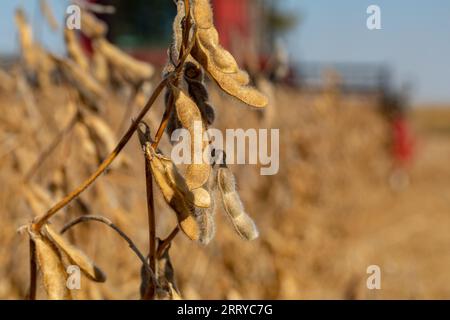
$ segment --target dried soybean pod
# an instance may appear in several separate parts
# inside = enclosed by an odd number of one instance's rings
[[[214,238],[216,230],[215,223],[216,204],[214,194],[217,189],[217,170],[213,166],[207,185],[207,192],[211,195],[211,199],[210,206],[207,208],[202,209],[198,209],[199,213],[198,214],[200,218],[200,227],[204,236],[202,241],[202,244],[206,245]]]
[[[213,16],[211,7],[208,0],[199,0],[194,2],[194,19],[198,27],[198,31],[196,34],[196,40],[191,54],[204,68],[222,89],[229,94],[249,105],[256,107],[265,107],[268,103],[268,99],[264,95],[254,88],[247,86],[249,82],[248,74],[240,70],[234,58],[230,53],[220,46],[218,33],[213,24]]]
[[[212,9],[209,0],[195,0],[193,4],[193,13],[195,21],[199,29],[208,29],[214,27],[213,20]]]
[[[90,279],[97,282],[102,282],[106,281],[106,275],[86,256],[83,252],[66,241],[60,234],[55,231],[48,225],[44,225],[41,231],[42,235],[50,241],[68,258],[70,262],[80,267],[80,270]]]
[[[194,100],[198,107],[200,111],[202,118],[206,124],[205,126],[212,125],[215,119],[215,112],[213,107],[208,103],[209,97],[206,87],[204,83],[204,73],[200,66],[198,66],[194,63],[188,61],[185,66],[184,77],[188,85],[188,91],[190,96]]]
[[[150,166],[153,176],[163,195],[165,200],[176,213],[179,225],[182,231],[192,240],[197,241],[201,241],[203,235],[199,226],[198,216],[196,214],[196,209],[194,205],[194,196],[179,173],[171,160],[156,153],[149,143],[145,147],[145,153],[148,161],[150,161]]]
[[[67,300],[72,299],[70,292],[68,289],[66,284],[67,280],[67,274],[63,265],[60,254],[55,246],[47,239],[38,234],[30,233],[30,235],[35,244],[37,261],[43,278],[44,286],[46,292],[50,300]]]
[[[186,182],[190,190],[196,189],[202,187],[207,182],[211,169],[210,165],[203,160],[203,153],[205,149],[209,147],[208,141],[203,141],[203,135],[205,130],[200,112],[194,101],[182,91],[176,87],[172,87],[172,91],[174,96],[177,115],[183,127],[189,131],[191,138],[191,164],[188,165],[186,171]],[[201,150],[197,147],[198,144],[201,148]],[[201,138],[201,142],[197,140]],[[195,162],[199,159],[198,163]]]
[[[223,206],[238,234],[245,240],[252,240],[258,237],[259,234],[255,223],[245,211],[235,186],[235,180],[234,176],[227,166],[221,166],[218,170],[217,179],[219,188],[222,198]]]
[[[159,286],[156,291],[156,300],[179,300],[181,299],[175,280],[175,274],[173,266],[170,258],[169,251],[170,247],[166,248],[161,256],[157,261],[157,280]]]
[[[211,70],[211,74],[221,88],[230,95],[253,107],[262,108],[267,106],[268,100],[266,96],[260,92],[256,88],[249,86],[243,86],[235,79],[226,75],[215,70]]]
[[[239,68],[236,61],[232,55],[219,44],[219,35],[213,23],[213,14],[212,9],[208,0],[201,0],[196,2],[195,0],[193,14],[194,12],[194,18],[198,26],[198,31],[196,35],[197,39],[208,51],[214,65],[221,71],[228,74],[233,74],[238,72]]]
[[[115,66],[120,74],[129,81],[136,85],[148,80],[150,80],[154,73],[154,68],[149,64],[138,60],[133,58],[106,40],[106,39],[101,38],[94,41],[94,46],[98,51],[102,53],[111,65]]]
[[[209,192],[206,189],[202,188],[196,188],[198,189],[194,189],[191,191],[193,195],[193,203],[196,207],[201,208],[209,208],[211,204],[212,199]]]
[[[166,132],[168,136],[171,143],[173,144],[174,142],[171,138],[174,131],[182,128],[182,124],[180,122],[176,113],[177,112],[171,112],[170,115],[166,129]],[[171,90],[170,89],[166,89],[164,99],[166,111],[167,113],[170,107],[169,105],[171,101],[173,95]]]
[[[77,38],[77,36],[73,30],[66,28],[64,30],[64,36],[68,52],[69,57],[73,60],[80,66],[82,70],[87,71],[89,71],[89,63],[86,57],[83,52],[79,42]]]
[[[84,100],[92,107],[97,110],[101,109],[100,108],[100,101],[107,96],[103,88],[90,74],[85,72],[78,67],[73,61],[52,56],[53,60],[59,65],[62,71],[65,76],[75,87],[81,95]]]
[[[53,12],[48,3],[47,0],[40,0],[40,9],[43,15],[47,21],[52,31],[57,31],[59,27],[59,26],[58,22],[53,13]]]
[[[164,68],[162,73],[164,78],[171,72],[175,70],[175,66],[179,57],[180,52],[183,41],[183,34],[182,23],[185,16],[185,10],[184,1],[177,1],[177,14],[174,20],[172,30],[173,28],[173,38],[172,43],[168,51],[168,61]]]
[[[93,114],[89,114],[85,112],[82,117],[82,122],[87,128],[90,136],[96,147],[97,152],[98,160],[101,161],[115,148],[115,134],[106,122],[101,118]],[[120,164],[120,160],[116,165],[111,168],[117,168]]]
[[[202,118],[208,127],[213,124],[215,119],[215,112],[214,108],[210,105],[208,101],[208,97],[206,89],[204,86],[204,84],[198,81],[193,80],[188,82],[188,90],[190,95],[196,103],[201,113]],[[206,92],[206,95],[203,94]]]
[[[225,92],[234,97],[251,106],[260,108],[265,107],[268,103],[267,97],[251,86],[242,85],[241,81],[246,79],[242,79],[239,77],[245,77],[243,73],[238,73],[239,78],[233,77],[233,75],[226,74],[222,72],[212,63],[207,50],[201,45],[203,44],[197,42],[192,54],[196,60],[202,64],[202,65],[215,81]]]
[[[107,83],[110,77],[108,62],[106,58],[102,53],[95,49],[94,50],[92,57],[92,62],[93,74],[96,80],[103,84]]]
[[[185,201],[199,208],[209,208],[211,200],[210,194],[206,190],[202,188],[198,188],[193,190],[189,190],[188,186],[184,179],[178,171],[174,163],[170,159],[160,156],[159,157],[161,162],[165,169],[167,177],[170,183],[174,188],[178,189],[180,193],[184,196]]]
[[[81,13],[81,30],[87,37],[92,39],[97,38],[102,38],[106,36],[107,30],[108,29],[106,24],[102,21],[98,19],[95,15],[84,9]]]
[[[184,196],[185,201],[190,205],[200,208],[209,208],[211,201],[211,197],[207,190],[200,188],[195,189],[191,191],[188,187],[187,184],[181,175],[172,161],[168,159],[161,157],[162,164],[165,168],[167,176],[170,182],[174,187],[178,189],[180,193]]]
[[[199,29],[197,33],[197,39],[209,52],[212,60],[215,66],[222,72],[228,74],[233,74],[238,72],[239,68],[237,63],[233,56],[219,44],[219,36],[217,31],[214,27],[209,29]]]

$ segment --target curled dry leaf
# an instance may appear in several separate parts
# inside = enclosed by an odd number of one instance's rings
[[[175,87],[171,87],[174,97],[177,116],[182,126],[189,131],[191,139],[191,164],[188,165],[186,171],[186,182],[190,190],[193,190],[202,187],[207,181],[212,167],[203,159],[203,154],[206,148],[209,148],[209,143],[203,139],[205,128],[199,109],[193,100],[181,90]],[[199,138],[202,141],[198,141]]]
[[[217,179],[219,188],[222,198],[223,206],[238,234],[245,240],[252,240],[258,237],[259,234],[256,226],[254,222],[251,218],[245,211],[236,188],[235,179],[233,174],[227,166],[223,166],[218,169]]]
[[[213,24],[213,15],[209,0],[196,0],[193,5],[193,15],[198,29],[195,35],[195,44],[192,51],[192,55],[202,66],[222,89],[229,94],[237,98],[247,104],[256,107],[265,107],[268,103],[268,99],[261,93],[253,87],[247,86],[249,78],[247,73],[239,69],[237,63],[232,55],[222,47],[220,46],[218,33]]]
[[[66,284],[67,280],[67,274],[63,265],[60,254],[55,246],[47,239],[41,235],[30,232],[30,235],[35,244],[35,251],[38,264],[43,278],[44,286],[47,295],[50,300],[68,300],[72,298]]]
[[[70,262],[74,264],[79,266],[81,271],[90,279],[97,282],[102,282],[106,281],[106,276],[83,252],[66,241],[60,234],[55,231],[48,225],[44,225],[41,231],[42,235],[46,237],[59,249],[66,255]]]

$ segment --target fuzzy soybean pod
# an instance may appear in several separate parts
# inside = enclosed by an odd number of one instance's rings
[[[177,216],[178,223],[181,229],[191,240],[203,242],[205,235],[201,226],[201,219],[198,213],[198,208],[206,208],[210,206],[211,202],[210,194],[206,190],[199,188],[192,192],[188,187],[186,182],[178,171],[174,163],[168,158],[156,153],[149,143],[145,147],[145,153],[148,161],[150,161],[150,167],[154,178],[162,193],[165,200],[175,212]]]
[[[217,170],[213,166],[210,176],[206,185],[206,190],[211,196],[210,206],[207,208],[197,208],[200,223],[200,227],[204,236],[201,244],[207,245],[214,238],[216,231],[215,220],[215,216],[217,207],[216,202],[214,195],[217,190]]]
[[[171,112],[170,115],[166,129],[166,132],[171,143],[173,144],[176,143],[172,140],[172,136],[173,132],[177,130],[182,128],[182,124],[180,122],[176,113],[177,112]],[[173,99],[173,94],[171,90],[170,89],[166,89],[164,99],[166,112],[168,112],[170,105],[171,99]]]
[[[204,141],[203,137],[205,129],[200,110],[191,98],[181,90],[173,86],[172,87],[172,91],[174,96],[176,111],[179,120],[183,127],[189,131],[191,142],[191,162],[187,167],[185,177],[189,190],[200,188],[207,182],[210,174],[211,168],[210,164],[204,161],[203,156],[205,149],[209,147],[208,141]]]
[[[187,62],[185,66],[184,74],[184,78],[188,86],[188,91],[190,96],[194,101],[198,107],[201,113],[202,118],[206,126],[212,125],[215,119],[215,113],[214,109],[209,102],[209,95],[206,86],[204,82],[204,73],[200,66],[192,62]]]
[[[119,73],[128,81],[136,85],[138,85],[145,81],[150,80],[154,73],[154,67],[147,63],[137,60],[130,56],[108,41],[103,38],[95,40],[94,45],[97,50],[102,53],[112,67],[113,65]]]
[[[235,59],[230,53],[220,46],[218,33],[213,24],[213,15],[209,0],[195,0],[193,6],[193,15],[198,30],[195,37],[195,44],[191,54],[196,59],[215,81],[225,92],[234,97],[251,106],[258,107],[265,107],[268,103],[268,99],[264,95],[254,88],[247,85],[249,81],[248,74],[239,69]]]
[[[181,297],[175,281],[175,272],[170,258],[169,251],[170,247],[164,251],[161,257],[157,261],[157,273],[156,273],[159,286],[156,291],[156,300],[181,300]]]
[[[162,74],[164,78],[171,72],[175,70],[175,66],[179,57],[180,52],[183,41],[183,33],[182,24],[185,17],[185,10],[184,1],[177,1],[177,14],[174,20],[172,30],[173,28],[173,37],[171,45],[168,51],[168,61],[164,68]]]
[[[95,145],[98,161],[101,162],[115,146],[115,134],[107,123],[101,118],[93,113],[84,112],[82,118],[82,122],[86,127],[88,131],[90,139]],[[112,170],[118,168],[123,164],[123,156],[118,161],[111,166]]]
[[[247,80],[247,78],[242,79],[243,71],[235,74],[228,74],[224,73],[214,64],[208,51],[201,43],[196,43],[192,53],[194,57],[205,69],[219,86],[223,90],[230,95],[253,107],[264,108],[268,103],[268,99],[254,87],[243,85],[242,82]]]
[[[42,275],[45,290],[49,300],[68,300],[72,299],[70,292],[68,289],[66,284],[67,280],[67,274],[63,265],[60,254],[54,244],[40,234],[36,234],[30,231],[31,238],[35,245],[36,258]]]
[[[105,37],[108,30],[107,25],[93,14],[86,10],[81,11],[81,30],[83,34],[92,39]]]
[[[246,213],[236,188],[235,177],[228,167],[224,165],[218,169],[217,179],[219,188],[222,198],[223,206],[235,229],[242,238],[246,240],[254,240],[260,235],[254,222],[248,214]]]
[[[64,37],[69,57],[78,64],[77,65],[84,71],[89,72],[90,65],[87,58],[85,55],[74,30],[68,29],[64,29]]]

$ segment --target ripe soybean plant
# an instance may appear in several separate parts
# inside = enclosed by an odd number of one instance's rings
[[[158,146],[164,132],[171,134],[174,130],[184,128],[190,132],[192,141],[191,159],[203,159],[202,154],[211,145],[206,141],[195,141],[195,137],[203,137],[203,133],[213,124],[215,116],[213,108],[209,102],[207,89],[204,81],[206,73],[226,93],[252,107],[261,108],[267,105],[267,98],[249,84],[249,75],[239,68],[233,56],[220,45],[218,33],[214,26],[212,9],[208,0],[178,0],[177,13],[173,26],[173,42],[168,51],[168,61],[163,72],[163,78],[137,117],[114,149],[87,180],[27,226],[30,239],[30,267],[31,273],[30,298],[35,298],[37,265],[42,275],[46,292],[51,299],[71,299],[71,292],[66,288],[67,275],[64,268],[64,263],[76,264],[89,279],[100,282],[106,280],[104,273],[84,254],[69,243],[49,225],[50,219],[60,210],[75,199],[109,167],[136,131],[144,151],[146,175],[149,224],[149,254],[145,259],[126,235],[105,218],[83,216],[70,223],[61,232],[83,221],[94,220],[104,223],[113,228],[125,238],[144,264],[141,271],[142,281],[140,291],[143,299],[173,299],[181,298],[174,281],[173,269],[169,256],[170,243],[181,230],[189,239],[207,245],[213,237],[215,230],[214,214],[217,203],[221,202],[238,234],[244,239],[251,240],[258,236],[258,231],[252,219],[245,212],[235,187],[235,178],[225,163],[220,165],[199,161],[195,161],[187,166],[185,173],[181,174],[171,159],[160,152]],[[160,240],[155,236],[156,224],[153,200],[153,180],[158,185],[166,202],[177,216],[178,224],[165,240]],[[142,120],[164,88],[166,109],[154,138],[150,135],[150,129]],[[117,53],[102,40],[97,38],[96,44],[112,59]],[[201,134],[194,134],[196,121],[201,123]],[[77,53],[74,47],[68,52],[76,59]],[[217,155],[221,150],[211,150],[211,156]],[[66,32],[69,43],[71,35]],[[201,147],[195,148],[198,143]],[[216,195],[220,198],[217,202]]]

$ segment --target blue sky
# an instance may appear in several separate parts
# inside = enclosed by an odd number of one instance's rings
[[[395,72],[397,85],[408,80],[412,85],[412,96],[415,103],[441,103],[450,102],[450,0],[445,0],[281,0],[277,0],[287,9],[300,12],[304,20],[292,33],[284,38],[289,47],[292,59],[300,61],[345,62],[380,62],[389,64]],[[47,48],[57,51],[63,50],[61,36],[52,33],[40,17],[38,0],[2,0],[0,4],[0,51],[12,53],[18,50],[17,38],[13,18],[14,9],[19,5],[25,7],[35,30],[36,36]],[[370,31],[366,28],[367,8],[371,3],[381,7],[382,30]],[[68,1],[64,0],[48,0],[56,12],[58,17],[62,17]]]
[[[411,81],[413,102],[419,103],[423,102],[440,103],[450,102],[450,1],[446,0],[339,0],[281,0],[286,9],[300,11],[304,21],[286,39],[293,59],[302,61],[371,62],[387,63],[394,69],[397,84],[407,81]],[[372,4],[378,5],[381,9],[382,30],[370,31],[366,28],[367,7]]]

